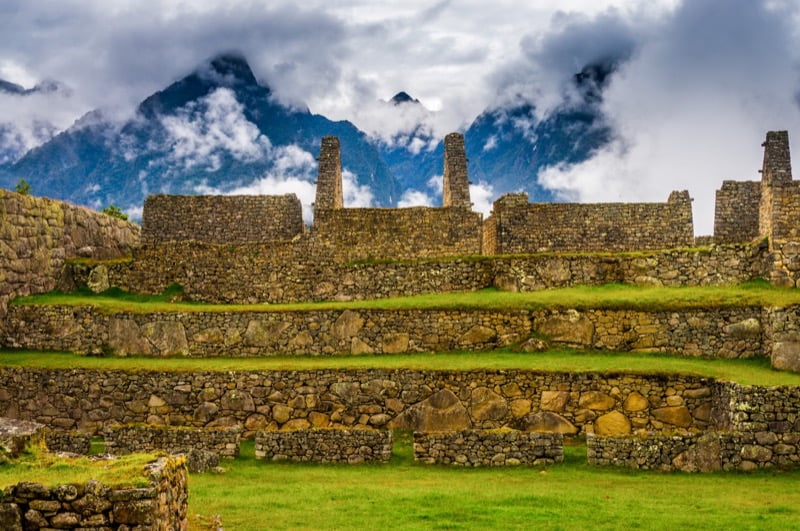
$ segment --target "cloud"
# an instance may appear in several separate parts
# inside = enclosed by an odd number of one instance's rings
[[[397,206],[401,208],[416,206],[434,206],[432,197],[427,193],[413,189],[409,189],[404,191],[399,201]]]
[[[244,106],[238,102],[233,91],[226,88],[219,88],[196,102],[192,102],[178,111],[176,115],[165,116],[161,117],[161,123],[165,130],[170,144],[169,162],[180,165],[184,170],[197,166],[207,166],[209,171],[216,171],[221,167],[221,155],[228,154],[241,162],[252,162],[264,157],[272,147],[268,138],[262,134],[256,125],[246,119],[244,112]]]
[[[374,205],[374,195],[368,185],[359,185],[356,177],[358,176],[345,168],[342,171],[342,182],[343,200],[344,206],[353,208],[360,207],[370,207]]]
[[[603,111],[618,137],[588,161],[577,165],[549,168],[540,175],[540,182],[565,197],[588,201],[665,201],[671,190],[688,189],[694,200],[695,229],[698,234],[712,233],[715,191],[724,179],[757,180],[762,152],[760,145],[766,131],[776,129],[800,130],[800,116],[796,96],[800,82],[796,35],[797,6],[789,3],[742,0],[694,0],[681,4],[668,18],[652,23],[637,37],[636,52],[612,80],[604,96]]]
[[[486,217],[491,212],[493,200],[495,199],[495,193],[491,184],[482,181],[475,184],[469,184],[470,197],[473,204],[472,210],[482,213]]]

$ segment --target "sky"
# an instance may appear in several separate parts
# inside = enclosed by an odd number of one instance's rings
[[[789,129],[791,140],[800,136],[800,0],[559,0],[431,1],[307,0],[303,2],[199,1],[4,0],[0,5],[0,78],[29,88],[50,78],[60,81],[65,89],[23,99],[0,96],[0,121],[17,123],[29,148],[37,143],[36,126],[43,118],[63,130],[88,110],[103,107],[110,116],[127,117],[140,100],[192,71],[199,64],[224,50],[244,53],[259,80],[269,85],[279,100],[334,119],[348,119],[373,136],[388,140],[422,122],[437,138],[452,130],[464,129],[482,111],[524,100],[534,103],[541,118],[571,98],[566,81],[587,62],[610,56],[621,62],[604,95],[603,113],[615,132],[613,141],[584,164],[546,169],[539,179],[563,198],[584,201],[664,201],[672,189],[688,189],[694,201],[696,233],[707,234],[712,230],[714,193],[724,179],[757,180],[762,153],[760,145],[767,130]],[[379,103],[404,89],[434,113],[388,114]]]

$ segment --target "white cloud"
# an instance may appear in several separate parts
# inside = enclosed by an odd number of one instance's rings
[[[432,197],[424,192],[413,189],[409,189],[404,191],[399,201],[397,206],[401,208],[416,206],[434,206]]]
[[[473,204],[473,211],[481,212],[486,217],[491,211],[495,193],[491,184],[482,181],[478,183],[469,185],[470,197]]]
[[[219,88],[196,102],[191,102],[175,115],[161,117],[161,122],[167,133],[171,149],[169,158],[172,163],[180,164],[185,170],[197,166],[207,166],[210,172],[219,169],[221,154],[226,153],[243,162],[250,162],[263,158],[271,148],[270,140],[261,133],[257,126],[244,116],[244,106],[238,102],[233,91],[227,88]]]
[[[344,168],[342,174],[342,186],[344,206],[353,208],[360,207],[369,207],[374,205],[374,195],[368,185],[359,185],[357,181],[357,175]]]
[[[443,175],[434,175],[426,183],[429,188],[434,191],[437,195],[441,195],[443,191]]]

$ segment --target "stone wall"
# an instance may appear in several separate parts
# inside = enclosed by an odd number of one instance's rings
[[[450,207],[444,208],[422,207],[405,208],[355,208],[326,210],[316,212],[311,235],[315,243],[328,249],[335,260],[341,262],[384,259],[399,260],[446,257],[481,254],[482,215],[464,208]]]
[[[115,487],[90,479],[81,485],[68,484],[49,487],[36,483],[22,482],[5,488],[0,495],[0,528],[9,531],[44,528],[145,530],[185,530],[187,526],[188,495],[187,474],[182,458],[163,458],[149,466],[146,474],[152,486],[144,488]]]
[[[476,467],[485,466],[546,465],[563,461],[563,433],[553,433],[522,432],[514,430],[464,430],[459,432],[441,433],[414,433],[414,459],[427,464],[445,464]]]
[[[463,135],[459,133],[449,133],[444,140],[444,162],[442,196],[442,206],[447,207],[457,207],[469,210],[473,207],[470,198],[466,153]]]
[[[393,438],[390,430],[357,429],[301,429],[286,431],[259,431],[255,437],[255,451],[256,459],[285,460],[300,462],[344,463],[357,464],[372,462],[387,462],[391,459]]]
[[[716,191],[714,233],[714,242],[719,243],[735,243],[751,241],[759,237],[759,208],[762,185],[760,181],[733,181],[725,180],[720,189]]]
[[[146,198],[143,211],[142,240],[148,244],[172,241],[192,240],[210,243],[229,244],[290,240],[304,232],[300,200],[293,194],[281,195],[238,196],[164,195],[151,195]]]
[[[548,337],[553,343],[601,350],[675,353],[686,356],[736,358],[771,355],[772,345],[765,338],[764,329],[770,324],[761,307],[664,310],[657,311],[601,309],[585,310],[340,310],[207,312],[109,313],[89,306],[11,305],[5,319],[0,342],[3,347],[119,355],[182,356],[244,356],[312,354],[392,354],[410,352],[437,352],[453,350],[479,351],[508,346],[523,341],[535,332]]]
[[[800,463],[800,433],[783,433],[762,432],[758,433],[709,433],[701,435],[654,435],[622,437],[587,437],[587,456],[589,465],[608,465],[647,470],[698,472],[709,472],[721,470],[738,470],[749,471],[761,468],[779,467],[784,468],[796,468]]]
[[[603,435],[627,434],[635,430],[704,431],[711,423],[714,380],[692,376],[622,374],[554,373],[519,370],[436,371],[411,370],[341,369],[214,372],[210,371],[137,371],[10,368],[0,368],[0,415],[37,421],[56,429],[98,433],[110,425],[134,423],[167,424],[175,426],[212,427],[243,425],[245,437],[252,437],[256,430],[365,427],[433,431],[510,428],[526,431],[551,431],[570,435],[594,432]]]
[[[492,286],[509,291],[530,291],[551,288],[612,283],[673,286],[730,285],[765,276],[770,254],[759,245],[731,245],[625,254],[543,254],[526,256],[357,263],[351,264],[336,262],[316,250],[308,240],[255,245],[225,246],[183,242],[143,247],[135,252],[136,260],[91,266],[71,264],[68,275],[76,286],[86,285],[90,277],[108,279],[105,283],[132,292],[158,294],[174,283],[183,286],[186,296],[193,300],[217,303],[296,302],[329,300],[346,301],[421,294],[473,291]],[[295,261],[291,258],[300,252],[318,257],[312,261]]]
[[[104,259],[130,255],[132,249],[139,245],[139,226],[98,212],[45,198],[23,195],[0,189],[0,318],[4,314],[7,301],[15,296],[52,291],[58,286],[65,260],[70,258],[81,257]]]
[[[45,444],[48,450],[52,452],[65,452],[74,454],[85,455],[89,454],[91,447],[91,435],[77,432],[65,432],[49,430],[45,435]]]
[[[502,197],[494,203],[490,226],[494,225],[496,232],[496,249],[490,250],[497,254],[525,254],[541,252],[574,252],[629,251],[691,247],[694,242],[691,202],[688,192],[672,192],[667,203],[605,203],[589,204],[567,203],[528,203],[526,194],[514,194],[510,199]]]
[[[234,458],[239,455],[240,439],[242,430],[239,426],[223,428],[206,428],[200,429],[137,424],[105,427],[103,434],[107,452],[116,455],[123,455],[137,452],[162,451],[173,453],[187,452],[191,450],[204,450],[215,454],[221,457]]]

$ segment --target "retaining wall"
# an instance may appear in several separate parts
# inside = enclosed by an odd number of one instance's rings
[[[346,369],[213,372],[209,371],[144,371],[43,369],[0,367],[0,415],[37,421],[55,429],[99,434],[109,425],[137,423],[198,427],[244,426],[244,437],[251,437],[258,430],[367,427],[432,431],[509,428],[525,431],[552,431],[571,435],[584,433],[623,434],[638,430],[705,430],[712,422],[713,380],[691,376],[618,374],[552,373],[517,370],[448,371]]]
[[[427,464],[445,464],[476,467],[485,466],[546,465],[563,461],[563,433],[543,433],[502,430],[465,430],[460,432],[442,433],[414,433],[414,459]]]
[[[65,260],[77,257],[104,259],[130,255],[133,249],[139,245],[140,230],[138,226],[98,212],[45,198],[22,195],[0,188],[0,318],[4,313],[7,301],[16,296],[52,291],[59,285]]]
[[[770,312],[757,307],[667,310],[651,311],[629,310],[352,310],[233,312],[108,313],[88,306],[11,305],[0,336],[0,343],[5,347],[125,355],[251,356],[281,354],[382,354],[460,350],[478,351],[507,346],[526,339],[534,332],[548,336],[554,343],[604,350],[650,352],[673,352],[680,355],[733,358],[771,355],[772,347],[764,332],[770,325]],[[792,308],[781,312],[796,313]]]
[[[45,436],[45,443],[48,450],[52,452],[64,452],[82,455],[88,455],[91,448],[91,435],[75,432],[64,432],[48,430]]]
[[[255,459],[286,460],[300,462],[344,463],[355,464],[370,462],[389,462],[392,454],[392,432],[388,430],[354,429],[303,429],[287,431],[258,431],[255,437]]]
[[[145,488],[121,488],[101,483],[91,479],[80,485],[68,484],[49,487],[36,483],[22,482],[5,488],[0,496],[0,528],[7,530],[48,528],[53,529],[86,529],[185,530],[187,526],[188,493],[187,476],[184,459],[180,458],[163,458],[149,466],[146,473],[151,485]]]

